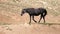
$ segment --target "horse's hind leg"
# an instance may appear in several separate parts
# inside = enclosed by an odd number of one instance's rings
[[[38,22],[39,24],[41,20],[43,16],[43,15],[41,15],[39,20]]]
[[[43,16],[44,24],[45,22],[45,16]]]
[[[37,23],[38,22],[34,20],[34,16],[32,16],[33,21]]]

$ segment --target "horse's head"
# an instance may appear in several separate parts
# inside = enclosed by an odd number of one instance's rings
[[[24,8],[21,13],[21,16],[23,16],[23,15],[26,11]]]

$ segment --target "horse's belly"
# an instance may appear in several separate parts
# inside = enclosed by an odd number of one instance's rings
[[[29,15],[32,15],[37,16],[41,14],[39,13],[32,13]]]
[[[34,16],[37,16],[41,14],[39,14],[34,14]]]

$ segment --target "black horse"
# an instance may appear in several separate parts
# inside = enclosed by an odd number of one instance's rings
[[[30,20],[29,25],[31,22],[31,16],[33,20],[33,21],[37,23],[38,22],[34,20],[34,16],[38,16],[41,15],[38,23],[40,22],[43,17],[44,22],[45,24],[45,17],[47,14],[47,10],[43,8],[36,8],[38,9],[32,8],[24,8],[26,9],[22,9],[21,16],[25,13],[28,13],[30,17]]]

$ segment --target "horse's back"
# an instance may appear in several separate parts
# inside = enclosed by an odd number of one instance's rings
[[[41,14],[45,13],[45,16],[47,12],[46,9],[42,8],[35,8],[37,9],[33,8],[25,8],[26,11],[27,9],[27,13],[29,13],[31,15],[36,15],[37,16]]]

